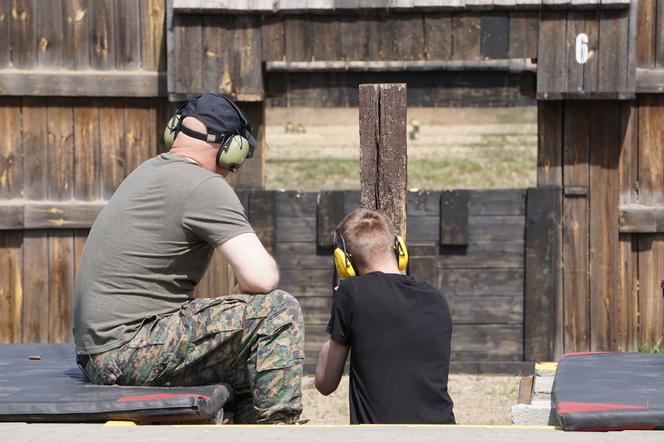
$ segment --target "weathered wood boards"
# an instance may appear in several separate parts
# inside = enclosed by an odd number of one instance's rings
[[[387,214],[399,234],[406,239],[406,193],[407,173],[406,110],[406,84],[369,84],[360,86],[360,168],[361,190],[360,203],[362,207],[379,210]]]
[[[0,49],[0,95],[83,96],[137,96],[148,97],[166,95],[166,77],[158,74],[165,71],[166,63],[165,55],[166,47],[164,22],[166,10],[165,0],[143,0],[137,1],[115,0],[36,0],[28,1],[3,2],[0,8],[0,40],[10,42]]]
[[[537,98],[542,100],[571,98],[628,99],[633,98],[635,93],[635,73],[636,66],[630,52],[635,43],[635,33],[629,30],[635,26],[628,10],[622,11],[561,11],[543,12],[540,19],[537,85]]]

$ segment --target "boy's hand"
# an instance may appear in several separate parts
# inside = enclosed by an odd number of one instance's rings
[[[345,365],[349,351],[349,347],[338,343],[328,336],[328,340],[323,344],[319,356],[315,374],[315,385],[317,390],[322,394],[326,396],[330,394],[336,390],[343,374]]]

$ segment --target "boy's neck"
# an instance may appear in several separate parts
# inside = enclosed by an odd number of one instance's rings
[[[364,268],[360,267],[359,272],[361,276],[368,273],[377,272],[388,273],[401,274],[395,261],[394,255],[391,259],[378,262],[371,263],[368,267]]]

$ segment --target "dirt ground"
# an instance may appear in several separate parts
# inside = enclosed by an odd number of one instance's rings
[[[513,376],[485,375],[473,375],[451,374],[449,381],[449,390],[454,403],[454,411],[458,424],[492,425],[511,424],[511,406],[517,403],[519,377]],[[337,391],[327,397],[320,395],[315,389],[312,376],[305,376],[303,383],[304,409],[302,419],[308,419],[310,424],[349,424],[348,397],[348,376],[344,376]]]
[[[408,141],[408,187],[433,189],[452,188],[502,188],[525,187],[535,185],[537,140],[536,108],[530,107],[481,109],[473,108],[409,108],[408,120],[418,119],[420,128],[416,139]],[[357,109],[320,108],[274,108],[267,111],[267,138],[266,183],[268,188],[285,188],[312,191],[327,189],[359,189],[359,134]],[[287,132],[286,128],[289,122],[297,133]]]

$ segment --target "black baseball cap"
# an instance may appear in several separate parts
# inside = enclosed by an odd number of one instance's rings
[[[250,144],[252,153],[257,146],[257,142],[251,133],[252,128],[245,116],[236,104],[228,97],[224,95],[208,93],[193,98],[183,105],[180,112],[182,119],[189,117],[195,117],[205,124],[208,132],[207,137],[193,135],[189,132],[196,133],[182,126],[181,130],[186,134],[211,143],[222,143],[230,136],[238,134],[245,138]]]

